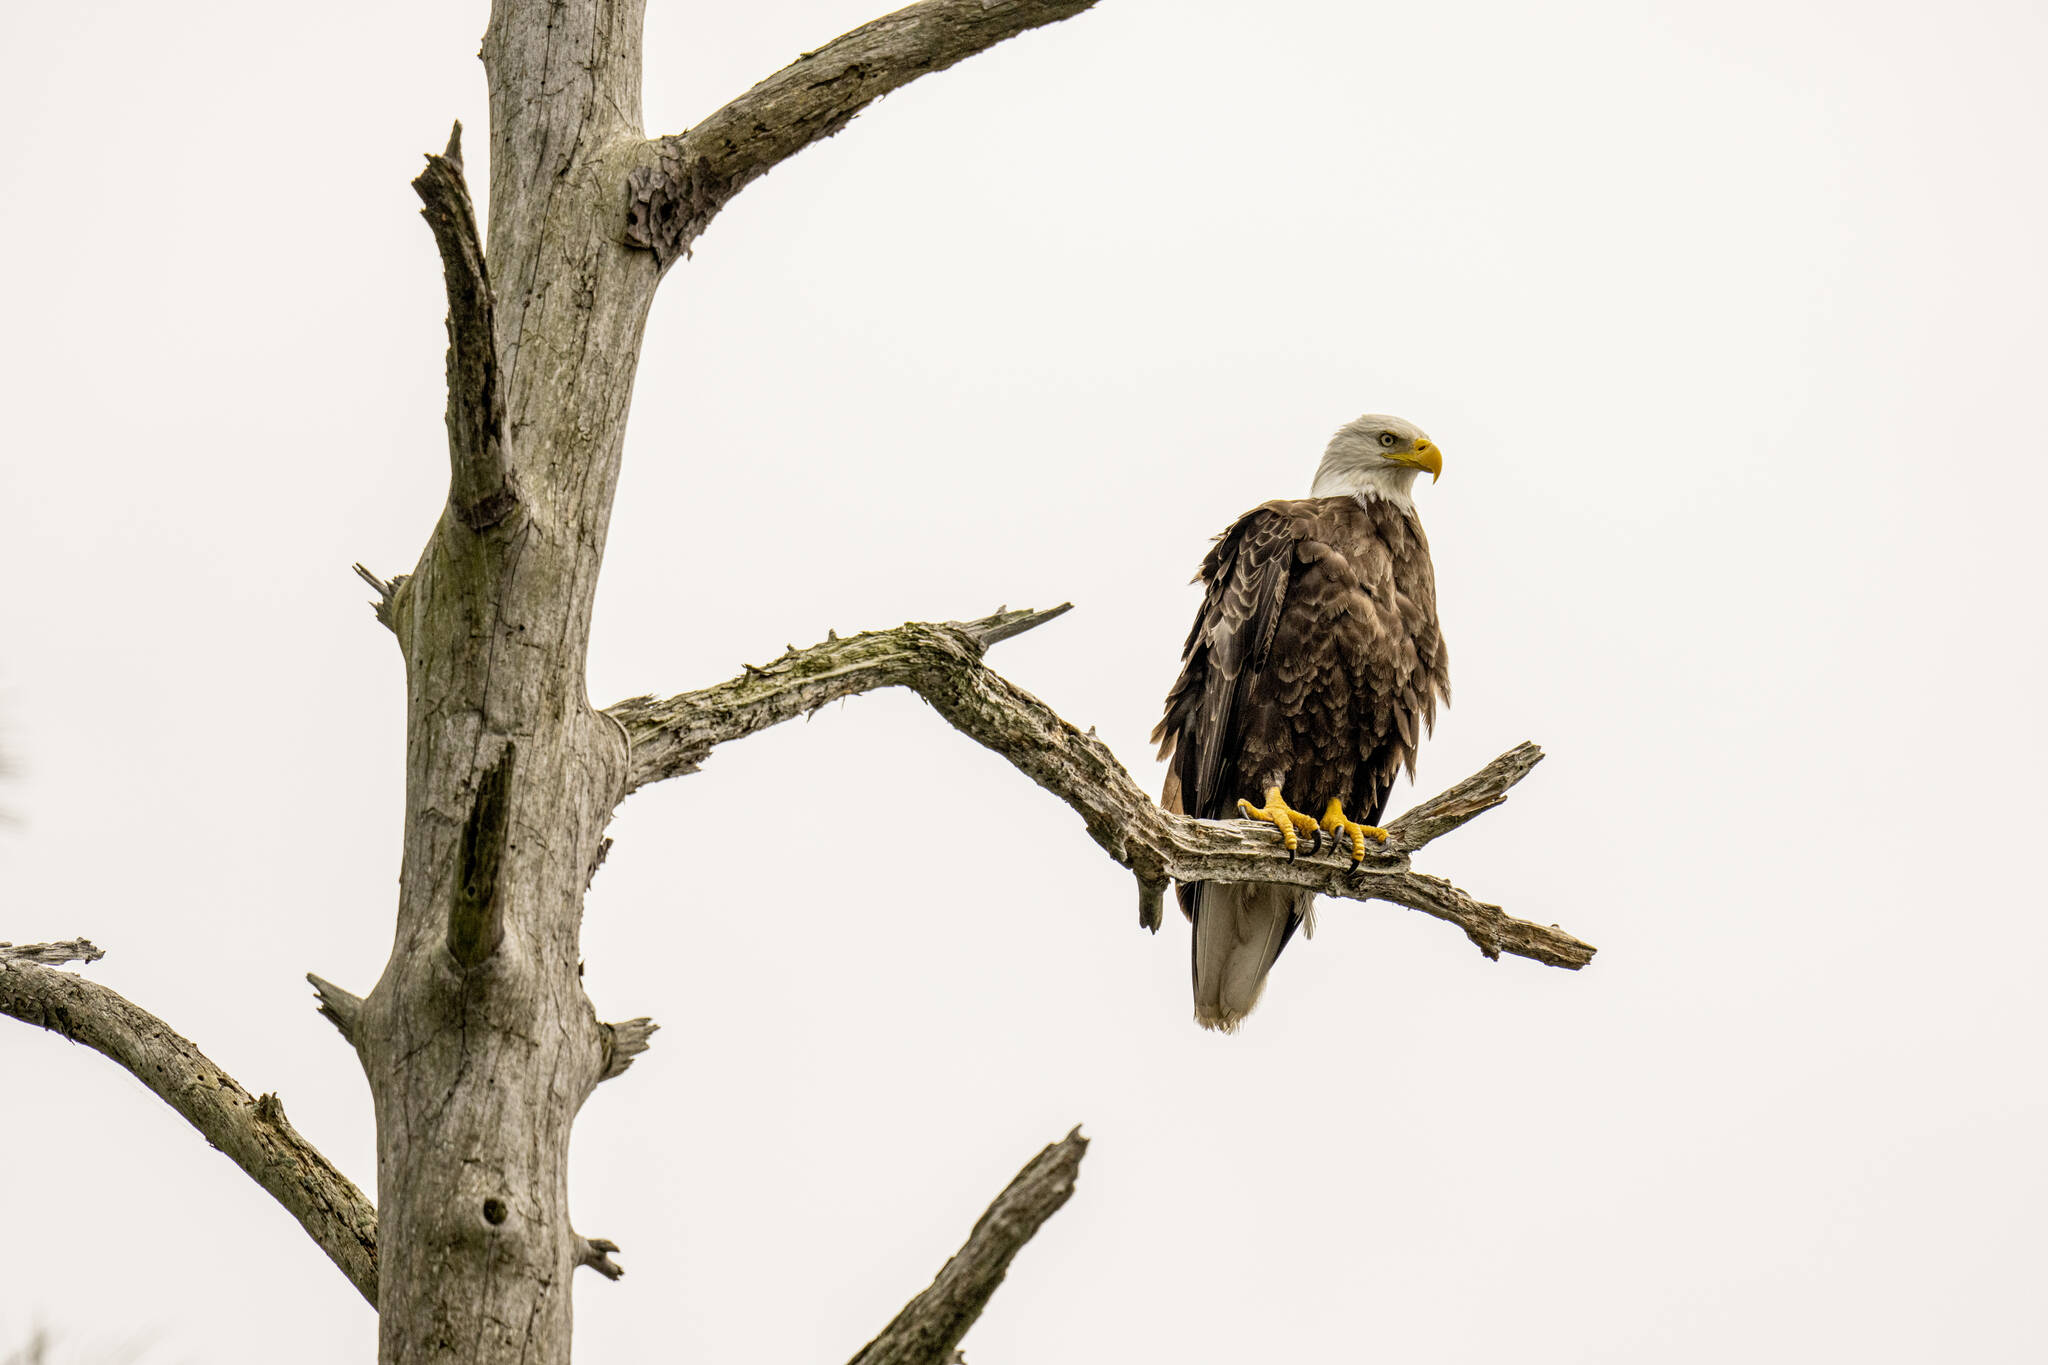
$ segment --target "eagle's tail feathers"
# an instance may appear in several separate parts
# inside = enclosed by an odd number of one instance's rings
[[[1269,971],[1297,925],[1308,916],[1313,894],[1278,885],[1209,883],[1201,887],[1193,934],[1192,962],[1195,1021],[1206,1028],[1232,1033],[1257,1004]]]

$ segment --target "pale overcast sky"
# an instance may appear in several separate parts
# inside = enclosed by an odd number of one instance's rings
[[[648,335],[589,668],[594,702],[700,685],[838,631],[1073,599],[1078,610],[991,659],[1158,784],[1146,737],[1174,674],[1206,539],[1251,504],[1303,493],[1328,432],[1365,410],[1404,414],[1437,437],[1447,468],[1417,499],[1433,540],[1456,695],[1397,810],[1527,738],[1551,754],[1508,805],[1427,850],[1418,866],[1601,947],[1584,973],[1482,959],[1453,928],[1387,905],[1331,904],[1235,1038],[1190,1023],[1185,922],[1141,934],[1130,884],[1063,807],[903,693],[868,696],[749,740],[626,804],[586,916],[587,983],[602,1017],[656,1016],[654,1050],[583,1111],[570,1180],[578,1227],[623,1244],[624,1281],[578,1280],[582,1360],[843,1361],[924,1284],[1018,1165],[1078,1121],[1094,1139],[1075,1198],[1025,1251],[966,1347],[974,1365],[1252,1362],[2039,1361],[2047,1352],[2042,1004],[2042,546],[2048,18],[2038,4],[1245,4],[1107,0],[1095,11],[916,84],[743,193],[668,280]],[[409,569],[444,496],[442,286],[408,181],[455,116],[483,128],[482,4],[284,4],[17,6],[0,100],[6,459],[0,465],[0,732],[22,771],[0,788],[0,939],[94,938],[109,954],[86,972],[164,1017],[252,1090],[279,1090],[295,1124],[367,1190],[375,1183],[370,1103],[354,1057],[313,1010],[307,969],[366,993],[390,944],[401,817],[401,665],[347,565]],[[361,1362],[374,1356],[373,1315],[287,1215],[122,1070],[47,1034],[0,1020],[0,1354],[42,1321],[80,1353],[140,1340],[149,1362]],[[878,9],[875,0],[654,3],[648,22],[647,125],[669,132]],[[913,793],[958,815],[953,839],[891,829],[879,805]],[[799,860],[832,894],[785,891]]]

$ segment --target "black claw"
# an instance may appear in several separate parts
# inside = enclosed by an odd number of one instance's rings
[[[1322,830],[1318,828],[1311,832],[1314,841],[1311,852],[1312,857],[1319,854],[1322,840]]]

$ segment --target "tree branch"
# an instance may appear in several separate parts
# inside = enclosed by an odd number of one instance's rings
[[[397,602],[399,592],[411,575],[399,574],[387,581],[379,577],[359,562],[352,565],[353,571],[378,593],[378,601],[370,604],[376,619],[394,634],[398,633]]]
[[[52,970],[9,951],[0,964],[0,1012],[95,1049],[127,1069],[283,1205],[374,1308],[377,1302],[377,1216],[368,1198],[289,1125],[276,1094],[254,1097],[166,1024],[109,989],[71,973]]]
[[[624,1275],[624,1268],[609,1259],[611,1254],[619,1252],[621,1247],[607,1239],[589,1239],[576,1234],[578,1266],[587,1266],[596,1270],[607,1279],[617,1281]]]
[[[492,290],[487,276],[485,252],[463,173],[458,120],[443,155],[428,155],[426,168],[412,183],[440,251],[449,303],[446,418],[451,464],[450,506],[459,521],[477,532],[501,522],[518,503],[504,440],[504,402],[498,385]]]
[[[743,94],[683,134],[653,140],[655,163],[632,172],[625,244],[653,251],[661,268],[689,253],[693,242],[726,203],[745,186],[803,148],[839,132],[872,101],[926,74],[944,69],[1020,33],[1077,15],[1092,6],[1096,0],[925,0],[868,23],[811,52]]]
[[[695,773],[713,747],[817,710],[832,701],[889,686],[917,686],[923,677],[977,664],[985,647],[1065,614],[1071,604],[1044,611],[1002,611],[973,622],[936,624],[908,623],[898,628],[841,639],[833,632],[824,643],[799,651],[793,646],[765,668],[746,665],[741,675],[726,683],[664,699],[645,696],[621,701],[604,711],[625,729],[630,747],[627,793],[656,780]]]
[[[306,980],[315,987],[319,1001],[317,1009],[337,1030],[352,1047],[357,1043],[357,1028],[364,1002],[361,998],[313,973],[306,973]]]
[[[630,1067],[637,1056],[647,1051],[651,1045],[651,1035],[661,1027],[646,1016],[617,1023],[599,1025],[603,1054],[603,1066],[598,1080],[609,1080],[620,1075]]]
[[[911,1301],[849,1365],[942,1365],[953,1357],[954,1348],[983,1311],[1018,1251],[1071,1196],[1088,1143],[1077,1126],[1063,1141],[1047,1147],[1021,1170],[975,1225],[963,1247],[944,1266],[930,1287]]]
[[[1473,775],[1391,823],[1386,844],[1368,847],[1365,861],[1354,868],[1346,852],[1327,847],[1320,855],[1286,856],[1269,825],[1248,821],[1206,821],[1167,813],[1141,790],[1108,747],[981,663],[986,645],[1065,612],[1064,606],[1049,612],[1004,612],[970,623],[915,623],[796,650],[721,685],[665,699],[635,698],[607,708],[631,739],[629,790],[652,781],[695,771],[712,748],[857,693],[900,684],[918,692],[954,727],[998,754],[1081,814],[1091,837],[1139,880],[1140,923],[1156,930],[1167,881],[1278,882],[1345,899],[1390,901],[1458,925],[1489,959],[1508,954],[1574,970],[1587,964],[1597,950],[1557,928],[1518,920],[1440,880],[1411,871],[1408,855],[1505,800],[1506,794],[1543,756],[1533,743],[1517,746]]]
[[[17,946],[9,942],[0,942],[0,968],[15,963],[28,963],[49,966],[60,966],[74,961],[93,962],[103,958],[106,953],[86,939],[81,938],[69,941],[23,945]]]

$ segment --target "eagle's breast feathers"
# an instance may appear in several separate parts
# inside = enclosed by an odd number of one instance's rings
[[[1342,496],[1273,501],[1248,512],[1219,537],[1197,576],[1207,591],[1183,651],[1183,668],[1154,736],[1170,766],[1167,807],[1204,818],[1227,818],[1241,796],[1256,799],[1267,784],[1283,786],[1291,803],[1306,811],[1336,797],[1358,821],[1376,821],[1399,769],[1413,769],[1417,748],[1449,690],[1447,654],[1437,620],[1434,579],[1425,535],[1411,508],[1380,498]]]

